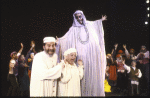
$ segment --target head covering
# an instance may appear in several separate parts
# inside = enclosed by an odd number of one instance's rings
[[[77,52],[75,48],[71,48],[69,49],[64,52],[64,56],[66,56],[71,53],[75,52],[77,57]]]
[[[10,55],[10,57],[14,56],[12,55],[16,53],[17,54],[16,50],[15,52],[14,50]]]
[[[55,38],[53,37],[46,37],[43,39],[43,43],[50,42],[56,42]]]
[[[130,50],[131,51],[135,51],[132,47]]]
[[[68,56],[67,55],[67,49],[64,53],[64,57]]]
[[[73,15],[73,20],[74,18],[72,26],[77,26],[75,27],[80,26],[84,26],[86,21],[86,18],[81,10],[79,10],[75,11],[75,13]],[[75,17],[75,14],[79,14],[79,13],[83,15],[81,15],[83,20],[83,25],[79,23]]]
[[[146,48],[146,46],[142,45],[141,48]]]
[[[119,54],[117,54],[116,57],[121,57],[121,55]]]
[[[107,56],[111,56],[112,55],[108,53]]]
[[[119,50],[118,53],[123,53],[123,51],[121,50]]]
[[[30,53],[30,55],[33,54],[34,56],[34,52]]]

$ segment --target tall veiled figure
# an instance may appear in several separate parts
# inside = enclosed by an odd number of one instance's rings
[[[77,61],[81,58],[84,64],[84,76],[82,80],[81,81],[81,95],[84,96],[105,96],[104,87],[105,74],[106,62],[106,56],[104,38],[104,33],[103,28],[102,21],[107,19],[103,19],[104,18],[94,21],[87,21],[82,11],[78,10],[73,14],[74,21],[73,19],[73,24],[70,28],[69,30],[63,37],[59,38],[58,39],[59,42],[57,43],[61,45],[61,47],[62,55],[67,49],[72,48],[76,48],[78,54],[77,58],[76,62]],[[104,17],[106,18],[106,16]]]

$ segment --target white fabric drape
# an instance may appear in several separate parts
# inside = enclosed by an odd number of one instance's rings
[[[105,96],[104,87],[105,74],[106,62],[105,41],[104,43],[104,33],[103,29],[102,20],[91,21],[87,21],[85,18],[85,26],[78,26],[78,25],[70,27],[69,31],[63,36],[64,37],[59,38],[59,43],[61,46],[62,55],[67,49],[72,48],[76,48],[78,56],[77,55],[77,60],[80,59],[82,59],[84,64],[84,76],[81,83],[81,90],[82,96]],[[82,44],[79,40],[79,36],[81,39],[82,40],[86,40],[85,37],[87,37],[86,31],[85,28],[87,28],[89,35],[89,39],[87,43],[86,44]],[[75,20],[75,15],[74,18]],[[75,21],[74,22],[75,24]]]

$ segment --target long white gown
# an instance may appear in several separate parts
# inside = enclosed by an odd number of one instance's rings
[[[62,55],[62,57],[64,53],[67,49],[71,48],[75,48],[77,51],[78,57],[77,55],[77,60],[80,59],[83,61],[84,67],[84,76],[82,80],[81,81],[81,90],[82,96],[105,96],[104,87],[105,74],[106,64],[106,54],[105,49],[104,34],[102,22],[102,20],[91,21],[87,21],[82,11],[76,11],[73,15],[74,19],[73,24],[70,28],[69,30],[63,37],[59,38],[59,43],[61,47]],[[83,21],[84,25],[80,25],[77,21],[75,17],[75,13],[82,13]]]
[[[57,80],[61,75],[62,68],[61,65],[56,65],[57,61],[57,57],[56,52],[51,58],[48,54],[47,55],[45,51],[43,51],[41,52],[36,54],[33,60],[33,63],[31,73],[30,91],[30,97],[45,97],[56,96]]]
[[[58,83],[58,96],[81,96],[81,90],[80,81],[83,77],[83,66],[79,66],[78,68],[74,62],[74,65],[71,65],[67,63],[66,65],[65,63],[65,67],[62,71],[62,75],[59,82]]]

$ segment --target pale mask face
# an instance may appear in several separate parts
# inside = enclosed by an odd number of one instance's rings
[[[80,24],[83,24],[83,21],[82,14],[78,13],[79,14],[75,14],[75,17]]]
[[[76,53],[74,52],[75,53],[71,53],[67,55],[67,62],[72,65],[73,65],[76,59]]]
[[[54,54],[56,49],[55,44],[55,42],[48,42],[44,45],[46,46],[43,46],[44,51],[48,54],[51,55],[53,55]]]

